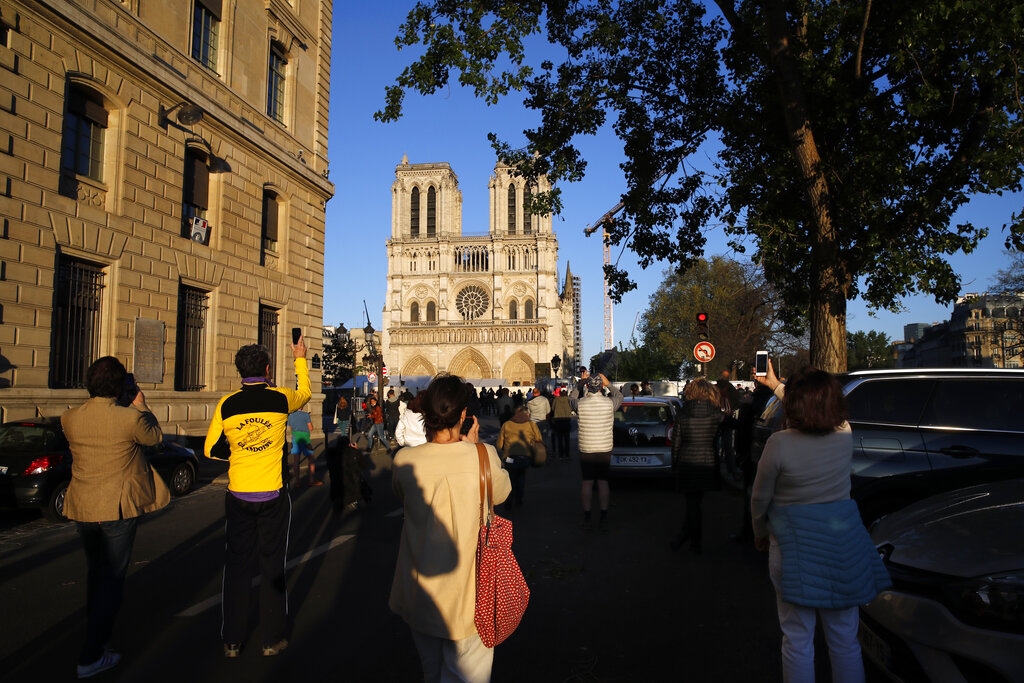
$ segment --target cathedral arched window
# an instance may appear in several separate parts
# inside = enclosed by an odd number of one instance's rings
[[[509,309],[509,320],[518,320],[518,305],[516,300],[512,300],[509,303],[508,311]]]
[[[419,322],[420,316],[419,306],[417,302],[412,302],[410,309],[410,322]]]
[[[516,189],[514,184],[509,184],[507,192],[508,216],[508,234],[512,235],[516,234]]]
[[[426,308],[426,320],[429,322],[436,322],[436,304],[432,301],[428,301]]]
[[[524,306],[525,318],[526,320],[534,319],[534,305],[532,300],[527,299]]]
[[[427,189],[427,204],[426,231],[427,237],[434,237],[436,234],[436,189],[432,186]]]
[[[532,196],[531,188],[527,186],[524,190],[523,217],[523,233],[527,235],[532,234],[532,214],[529,208],[529,204]]]
[[[414,238],[419,237],[420,231],[420,193],[419,189],[414,187],[411,192],[410,201],[410,235]]]

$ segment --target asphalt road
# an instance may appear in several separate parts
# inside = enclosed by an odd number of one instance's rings
[[[683,501],[668,483],[652,481],[613,482],[609,533],[580,530],[579,471],[577,460],[529,470],[525,506],[514,511],[515,551],[532,590],[530,605],[517,632],[495,650],[494,683],[704,681],[780,681],[778,629],[766,555],[728,538],[740,525],[740,493],[728,490],[706,496],[704,553],[671,552],[667,544],[678,527]],[[386,608],[401,525],[401,510],[390,491],[388,455],[378,450],[371,474],[375,492],[373,503],[357,513],[335,514],[328,500],[328,486],[295,489],[288,575],[293,628],[290,647],[277,658],[263,658],[256,647],[247,648],[239,659],[226,660],[221,653],[219,599],[223,536],[223,477],[220,463],[203,463],[199,489],[149,517],[140,525],[123,604],[111,646],[125,657],[120,666],[95,678],[99,681],[315,681],[398,682],[422,680],[417,657],[406,625]],[[0,529],[0,599],[5,616],[0,622],[0,681],[70,680],[84,631],[84,560],[72,525],[55,525],[21,515],[4,517]],[[484,434],[493,436],[497,425],[488,420]],[[317,473],[324,478],[327,470],[321,457]],[[828,681],[827,663],[823,662],[821,681]]]

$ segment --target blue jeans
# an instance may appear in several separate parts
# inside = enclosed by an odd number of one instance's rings
[[[369,436],[371,443],[371,449],[372,447],[372,440],[374,436],[387,448],[389,446],[389,442],[386,436],[383,423],[374,423],[370,429]]]
[[[110,639],[116,616],[122,600],[124,583],[136,534],[137,518],[104,522],[76,522],[76,528],[83,543],[87,566],[87,602],[86,606],[87,622],[86,638],[78,660],[80,665],[88,665],[100,659]]]

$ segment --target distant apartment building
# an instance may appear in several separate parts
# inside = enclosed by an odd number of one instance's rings
[[[1024,305],[1024,295],[1008,294],[981,294],[971,293],[958,298],[949,321],[922,328],[920,338],[901,347],[897,367],[959,367],[982,368],[1020,368],[1024,362],[1024,329],[1021,318],[1021,310]]]
[[[5,420],[54,415],[85,400],[85,370],[98,356],[115,355],[130,369],[167,432],[203,434],[219,396],[239,385],[233,355],[244,344],[265,343],[273,354],[272,371],[280,382],[293,381],[289,328],[307,329],[311,357],[321,348],[326,203],[335,191],[328,179],[327,139],[332,2],[179,0],[0,0],[0,189],[0,417]]]

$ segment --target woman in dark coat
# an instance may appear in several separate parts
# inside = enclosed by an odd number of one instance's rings
[[[705,491],[720,489],[721,478],[715,450],[715,438],[725,416],[721,409],[718,389],[704,378],[698,378],[687,383],[684,392],[685,403],[677,418],[673,433],[672,455],[679,489],[685,495],[685,515],[683,525],[676,537],[669,545],[676,552],[689,541],[691,552],[699,553],[702,549],[702,504]]]

